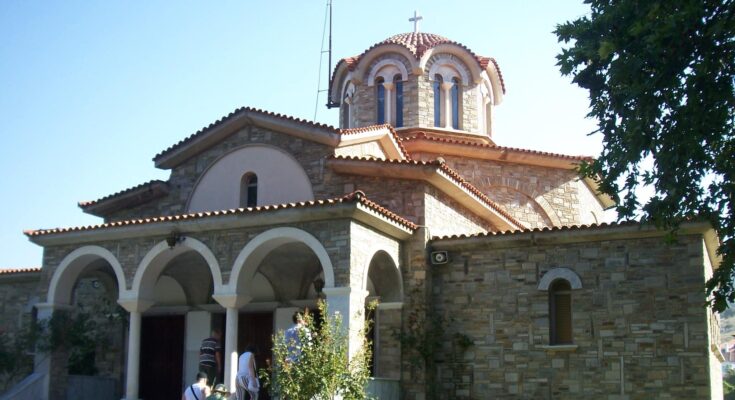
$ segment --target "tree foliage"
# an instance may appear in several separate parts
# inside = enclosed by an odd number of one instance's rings
[[[734,1],[688,0],[640,1],[636,0],[585,0],[591,9],[590,15],[558,25],[555,32],[565,47],[557,57],[562,74],[572,76],[574,83],[589,91],[590,109],[588,116],[597,119],[604,149],[596,161],[582,165],[581,172],[586,176],[600,178],[600,190],[616,199],[619,219],[639,218],[675,232],[681,221],[704,218],[717,230],[720,240],[721,266],[707,284],[715,311],[723,311],[735,297],[733,286],[733,262],[735,258],[735,222],[733,218],[735,161],[734,131],[735,87],[735,5]],[[640,201],[636,191],[642,187],[653,188],[651,199]]]
[[[313,315],[309,313],[304,314],[304,329],[299,330],[299,351],[295,361],[293,343],[288,343],[282,331],[274,336],[273,359],[273,370],[261,369],[260,376],[274,397],[295,400],[330,400],[338,397],[345,400],[367,400],[366,386],[370,373],[369,365],[371,353],[367,338],[368,321],[360,335],[361,345],[348,361],[348,335],[342,326],[342,317],[338,314],[329,314],[325,301],[319,301],[319,309],[323,319],[320,324],[315,323]]]

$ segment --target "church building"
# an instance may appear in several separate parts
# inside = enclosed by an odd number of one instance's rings
[[[117,399],[176,399],[197,373],[199,344],[214,329],[223,331],[224,383],[233,389],[239,354],[249,342],[264,349],[257,362],[263,367],[269,356],[271,335],[290,326],[294,309],[314,308],[318,299],[325,299],[331,312],[340,312],[351,335],[363,328],[366,303],[377,300],[371,333],[373,353],[371,392],[385,399],[722,399],[718,319],[706,306],[704,283],[718,266],[717,237],[709,225],[693,222],[682,225],[675,243],[665,242],[666,232],[641,223],[603,223],[603,211],[613,206],[612,199],[598,192],[595,180],[579,178],[575,167],[592,158],[504,146],[493,138],[494,115],[501,113],[506,86],[499,62],[450,39],[416,30],[382,40],[358,55],[341,59],[331,73],[328,106],[339,109],[339,128],[250,107],[239,108],[154,156],[154,166],[171,172],[168,179],[151,181],[78,206],[82,211],[104,219],[99,225],[28,230],[27,238],[44,249],[41,269],[16,274],[34,295],[2,312],[31,313],[40,321],[57,312],[75,312],[82,300],[105,298],[123,307],[124,318],[112,347],[96,354],[97,374],[115,381]],[[66,367],[69,358],[62,349],[37,355],[33,382],[43,399],[65,399],[73,376]],[[13,274],[0,274],[0,294],[14,285]]]

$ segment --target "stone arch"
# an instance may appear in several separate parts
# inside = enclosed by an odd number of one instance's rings
[[[83,270],[92,262],[98,259],[104,259],[111,267],[115,276],[118,286],[118,295],[126,290],[126,281],[124,272],[121,265],[115,256],[108,250],[99,246],[91,245],[81,247],[76,249],[64,257],[52,276],[49,286],[49,291],[47,297],[47,303],[52,304],[71,304],[71,296],[76,282]]]
[[[455,68],[461,69],[466,75],[467,81],[463,80],[463,85],[469,85],[469,82],[478,83],[481,81],[481,75],[482,71],[474,55],[462,48],[452,44],[440,44],[428,50],[423,54],[419,63],[420,68],[424,71],[431,67],[438,62],[443,63],[451,62],[455,64]]]
[[[392,81],[393,76],[396,75],[396,70],[404,81],[408,79],[408,72],[404,64],[394,59],[383,59],[371,67],[367,80],[367,86],[374,86],[376,77],[382,75],[386,82]],[[385,74],[381,73],[386,70],[392,71]]]
[[[171,249],[165,240],[158,243],[147,253],[139,264],[134,277],[130,295],[129,297],[150,300],[152,299],[152,291],[155,286],[156,279],[163,271],[169,262],[177,256],[189,251],[195,251],[204,259],[210,270],[214,286],[215,294],[222,286],[222,279],[220,266],[216,258],[210,249],[202,242],[192,237],[184,237],[182,241],[178,243]]]
[[[488,189],[492,189],[494,187],[505,187],[519,193],[527,198],[535,204],[544,214],[541,216],[547,218],[551,222],[552,226],[561,226],[562,224],[560,219],[554,209],[543,196],[543,195],[539,193],[531,186],[517,179],[508,177],[493,176],[487,179]]]
[[[354,75],[358,77],[358,78],[365,77],[368,69],[370,69],[373,62],[376,58],[389,53],[396,53],[401,56],[407,63],[411,70],[420,70],[418,61],[414,55],[404,46],[396,44],[385,44],[383,45],[377,46],[371,49],[364,54],[360,56],[359,62],[354,71]]]
[[[361,289],[367,291],[370,272],[370,268],[376,258],[381,255],[384,255],[392,261],[393,267],[392,271],[394,272],[393,281],[396,285],[395,290],[397,299],[390,299],[393,301],[403,301],[404,294],[403,291],[403,285],[402,274],[401,274],[398,254],[394,251],[383,246],[379,246],[372,249],[367,253],[371,255],[364,266],[361,285]]]
[[[226,293],[243,294],[238,292],[240,285],[240,281],[252,279],[257,271],[262,260],[273,250],[284,244],[298,242],[303,244],[313,251],[320,263],[324,276],[325,288],[334,287],[334,272],[331,260],[323,245],[311,234],[298,228],[288,227],[280,227],[271,229],[261,233],[247,243],[240,252],[235,260],[227,286]]]
[[[432,79],[437,74],[442,76],[444,82],[451,82],[453,78],[458,77],[461,79],[463,86],[469,86],[470,82],[470,73],[468,73],[467,67],[450,55],[442,54],[434,58],[428,72],[429,79]]]
[[[542,277],[536,289],[543,291],[548,291],[552,283],[557,280],[561,279],[569,282],[570,286],[573,290],[582,288],[582,281],[578,274],[571,269],[563,267],[554,268],[546,272]]]

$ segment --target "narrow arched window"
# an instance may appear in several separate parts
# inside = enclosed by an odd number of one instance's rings
[[[460,124],[459,123],[461,102],[460,101],[461,86],[460,82],[458,78],[453,78],[452,81],[453,83],[451,91],[452,122],[452,129],[459,129]]]
[[[342,106],[341,111],[342,127],[346,129],[350,128],[350,101],[349,97],[346,93],[342,101]]]
[[[394,84],[395,98],[395,127],[403,127],[403,83],[401,79],[401,75],[396,75],[393,80]]]
[[[385,117],[385,88],[383,84],[384,82],[383,77],[376,79],[375,83],[376,85],[376,100],[377,122],[379,124],[383,124],[386,122]]]
[[[433,85],[434,103],[434,127],[441,127],[442,117],[441,119],[442,101],[442,96],[441,94],[442,90],[441,86],[443,81],[442,76],[437,74],[434,81]]]
[[[554,345],[573,344],[572,325],[571,287],[569,282],[563,279],[558,279],[552,283],[549,292],[549,304],[550,326],[550,344]]]
[[[241,207],[257,207],[258,184],[258,180],[257,175],[251,172],[247,172],[241,179],[240,204]]]

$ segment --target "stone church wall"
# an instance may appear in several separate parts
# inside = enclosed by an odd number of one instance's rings
[[[112,215],[109,219],[114,221],[152,216],[182,214],[187,212],[187,203],[195,187],[198,180],[207,169],[222,156],[236,149],[249,144],[264,144],[276,147],[292,155],[304,169],[311,182],[315,199],[333,197],[333,191],[325,187],[323,179],[325,170],[324,160],[326,156],[332,154],[332,147],[266,129],[251,126],[240,130],[216,145],[193,157],[173,169],[169,179],[170,193],[166,197],[135,208],[120,211]]]
[[[479,238],[462,245],[444,245],[442,240],[432,242],[435,249],[450,251],[451,264],[433,267],[433,304],[437,312],[448,320],[443,349],[437,356],[437,377],[442,393],[449,398],[464,399],[488,398],[501,399],[649,399],[653,398],[698,399],[710,398],[710,372],[710,360],[707,312],[704,308],[705,256],[701,235],[680,236],[678,244],[666,245],[662,237],[636,238],[634,232],[625,240],[611,228],[607,237],[598,231],[596,238],[571,237],[566,233],[520,234],[511,238],[492,238]],[[582,289],[572,290],[573,346],[549,347],[549,294],[537,289],[540,278],[550,270],[558,267],[569,268],[581,277]],[[472,344],[464,350],[457,343],[455,335],[466,335]]]
[[[581,196],[579,191],[587,188],[578,182],[578,177],[574,171],[555,168],[548,168],[445,155],[443,157],[450,167],[458,171],[460,175],[479,189],[493,200],[501,205],[514,217],[526,223],[532,228],[566,225],[575,225],[589,221],[588,215],[593,212],[602,215],[602,208],[592,195]],[[436,154],[415,154],[416,159],[428,161],[436,158]],[[580,213],[585,212],[584,219]],[[584,205],[580,204],[584,200]]]
[[[450,197],[432,187],[427,187],[425,206],[425,224],[430,227],[432,236],[439,236],[483,233],[494,230],[492,224],[479,218],[468,210],[460,205]]]

